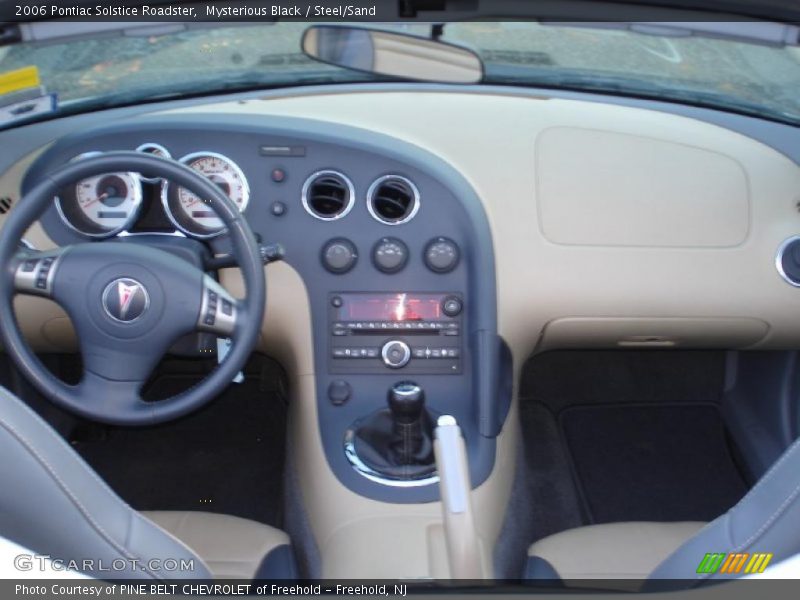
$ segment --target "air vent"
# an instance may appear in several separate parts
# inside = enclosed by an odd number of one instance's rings
[[[779,274],[786,282],[795,287],[800,287],[800,236],[794,236],[785,240],[778,249],[775,263]]]
[[[378,179],[370,186],[367,196],[368,209],[374,218],[386,224],[397,225],[408,222],[418,211],[420,202],[418,189],[411,181],[404,177],[397,175],[388,175]]]
[[[4,215],[9,212],[12,206],[13,202],[12,197],[0,197],[0,215]]]
[[[344,217],[352,208],[355,194],[352,182],[344,175],[336,171],[328,171],[316,172],[306,180],[302,190],[302,201],[305,208],[312,216],[324,220],[334,220]]]

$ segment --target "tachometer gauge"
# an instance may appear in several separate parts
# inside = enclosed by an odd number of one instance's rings
[[[187,234],[202,238],[212,237],[223,232],[225,228],[223,223],[213,210],[206,199],[201,198],[181,187],[169,183],[162,190],[162,199],[167,213],[174,225]],[[217,153],[207,152],[199,152],[183,157],[180,161],[203,175],[216,185],[236,204],[240,211],[244,211],[249,201],[249,186],[241,169],[230,159]]]
[[[61,191],[56,199],[57,210],[66,224],[77,232],[90,237],[108,237],[124,230],[135,218],[142,200],[141,185],[138,174],[129,172],[122,172],[98,175],[79,181],[76,185]],[[87,154],[83,154],[73,160],[78,160]]]

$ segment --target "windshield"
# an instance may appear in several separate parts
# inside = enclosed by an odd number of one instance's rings
[[[445,24],[442,40],[472,47],[485,61],[485,83],[540,86],[635,95],[724,108],[800,124],[800,51],[794,47],[777,47],[701,37],[665,37],[613,29],[542,25],[531,22],[467,22]],[[264,87],[327,83],[379,81],[378,77],[316,62],[302,54],[299,41],[308,24],[291,22],[185,29],[161,35],[122,35],[76,39],[62,42],[23,43],[0,49],[0,74],[35,64],[47,93],[57,93],[59,111],[87,110],[97,106],[112,106],[168,97]],[[424,35],[430,34],[430,24],[391,25],[390,27]]]

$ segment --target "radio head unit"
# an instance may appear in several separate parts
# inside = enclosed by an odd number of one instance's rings
[[[329,306],[330,350],[329,359],[330,371],[334,373],[370,373],[400,370],[410,373],[453,374],[461,372],[463,297],[457,293],[427,293],[397,292],[389,293],[331,293]]]

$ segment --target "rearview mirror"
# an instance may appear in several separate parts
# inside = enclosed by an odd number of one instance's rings
[[[408,79],[452,83],[479,83],[483,76],[483,64],[478,55],[469,49],[455,45],[408,34],[354,27],[314,25],[305,30],[302,41],[303,52],[310,57],[322,62],[354,70]]]

